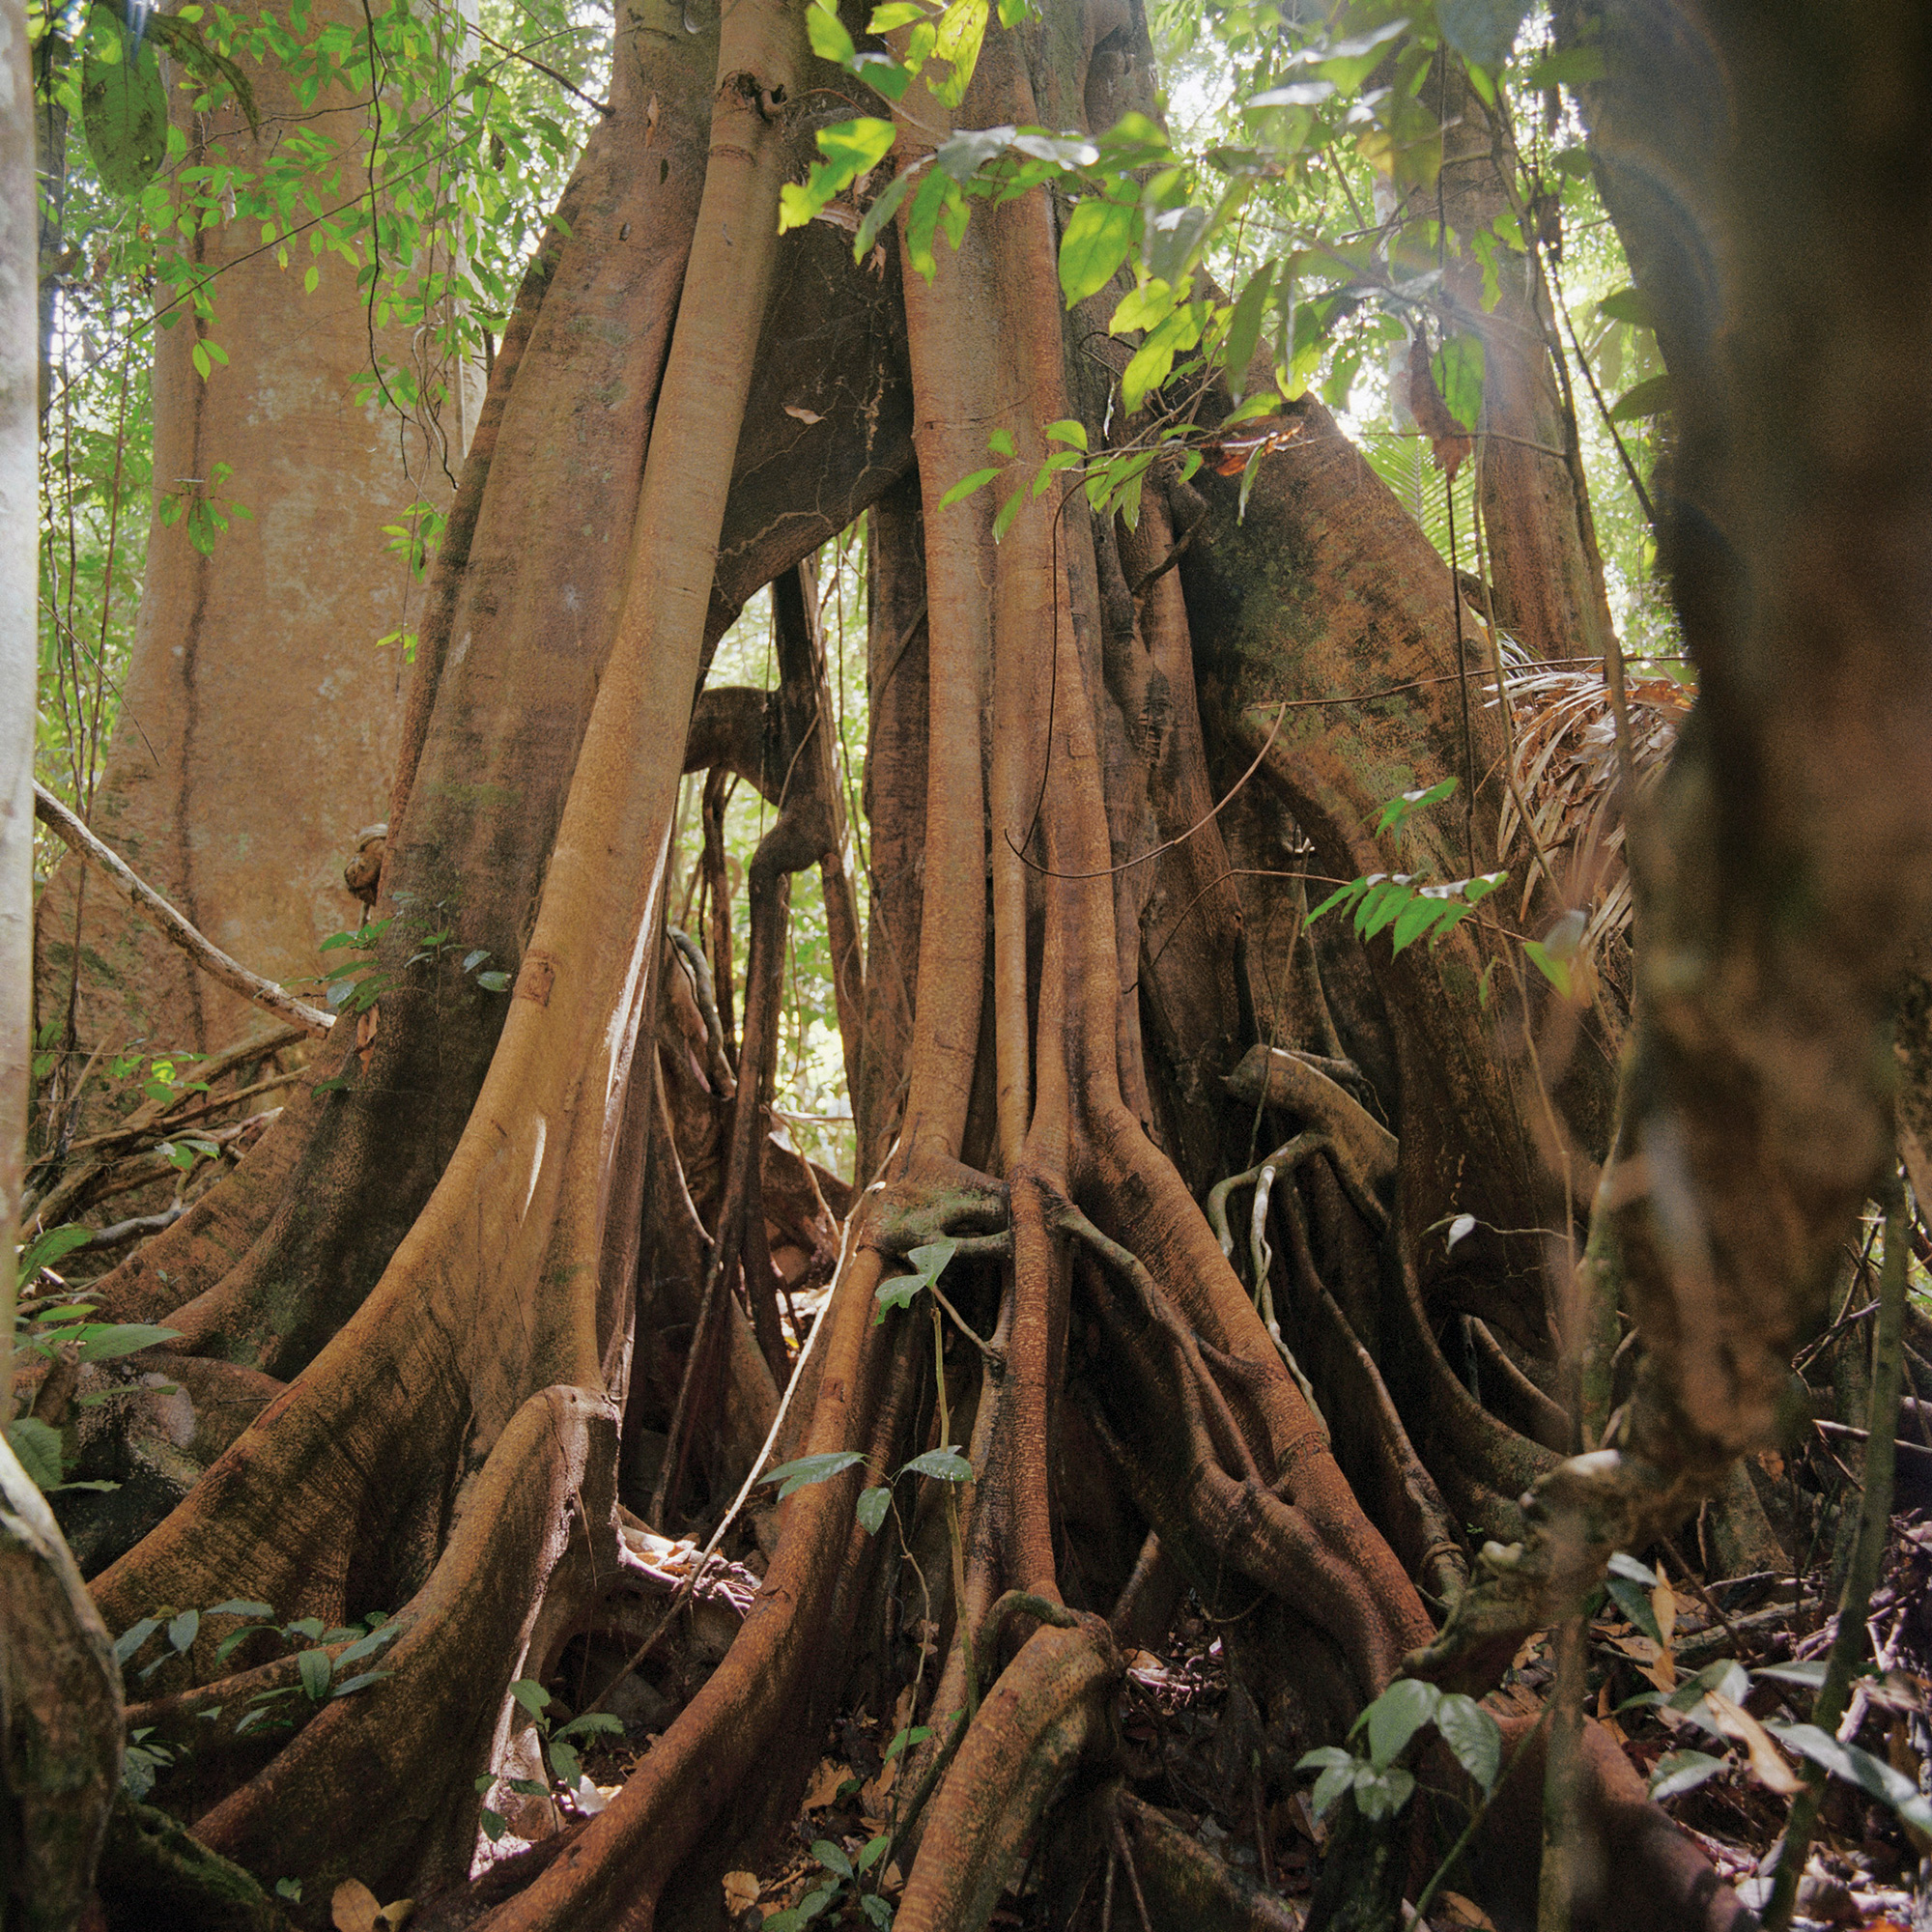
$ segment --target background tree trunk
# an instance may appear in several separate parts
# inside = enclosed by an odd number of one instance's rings
[[[402,644],[379,639],[420,629],[426,594],[384,534],[418,501],[446,510],[466,439],[456,394],[442,405],[442,446],[375,395],[358,401],[355,384],[372,357],[414,367],[417,332],[395,321],[379,330],[352,264],[293,235],[284,269],[251,223],[201,230],[195,253],[214,312],[204,322],[177,290],[154,327],[155,507],[133,648],[112,744],[91,816],[92,828],[211,939],[251,969],[285,985],[320,972],[319,940],[358,921],[341,875],[361,829],[384,818],[409,674]],[[269,1029],[269,1019],[206,980],[68,861],[43,892],[38,915],[38,1007],[43,1019],[68,1016],[77,921],[82,962],[73,1023],[82,1057],[99,1044],[204,1051]],[[360,186],[368,103],[302,107],[282,63],[248,62],[262,123],[256,139],[238,106],[196,117],[173,95],[191,160],[230,156],[242,167],[261,168],[291,130],[304,127],[342,141],[338,187],[346,198]],[[244,506],[205,555],[190,539],[191,506],[203,499]],[[309,32],[365,27],[355,0],[329,0],[311,11]],[[217,344],[228,357],[203,380],[191,359],[202,343]]]

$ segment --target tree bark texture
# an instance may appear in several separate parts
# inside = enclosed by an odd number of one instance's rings
[[[200,231],[193,268],[210,280],[211,318],[198,318],[185,291],[166,290],[153,330],[156,500],[135,636],[116,727],[88,820],[99,835],[216,945],[256,973],[285,985],[313,980],[325,965],[318,942],[355,923],[357,908],[341,882],[359,830],[383,818],[409,682],[402,644],[378,640],[421,628],[424,592],[384,536],[418,500],[446,510],[463,441],[454,396],[445,404],[441,439],[354,385],[374,352],[389,366],[416,364],[413,331],[398,322],[378,329],[351,265],[294,237],[286,269],[246,222]],[[60,866],[38,909],[37,999],[41,1016],[72,1023],[66,1046],[83,1061],[96,1046],[207,1052],[272,1023],[199,974],[73,861]],[[341,141],[344,181],[359,175],[370,135],[367,103],[305,109],[279,61],[248,64],[262,121],[256,137],[237,106],[181,120],[192,161],[263,168],[290,128],[310,128]],[[205,554],[190,539],[191,508],[204,498],[244,506]],[[311,12],[311,29],[364,29],[363,9],[335,0]],[[208,341],[228,355],[204,381],[191,357]]]

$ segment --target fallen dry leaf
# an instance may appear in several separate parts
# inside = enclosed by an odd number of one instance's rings
[[[1472,1928],[1479,1928],[1479,1932],[1494,1932],[1493,1922],[1482,1908],[1463,1894],[1452,1890],[1445,1889],[1438,1894],[1437,1905],[1440,1917],[1450,1925]]]
[[[1650,1602],[1661,1633],[1665,1653],[1671,1652],[1677,1614],[1677,1600],[1668,1580],[1663,1565],[1661,1561],[1655,1566],[1658,1581],[1651,1591]]]
[[[747,1871],[731,1871],[724,1874],[722,1882],[726,1911],[733,1918],[757,1902],[761,1886],[756,1874]]]
[[[1750,1713],[1716,1690],[1706,1692],[1705,1704],[1721,1733],[1746,1747],[1752,1775],[1768,1789],[1781,1796],[1793,1796],[1801,1787],[1801,1782],[1759,1721]]]
[[[850,1769],[827,1758],[821,1760],[808,1786],[802,1808],[806,1811],[826,1808],[835,1802],[839,1788],[852,1775]]]
[[[373,1893],[362,1882],[347,1878],[336,1887],[331,1896],[331,1919],[338,1932],[373,1932],[382,1906]]]
[[[796,406],[786,405],[783,411],[787,415],[808,425],[817,424],[824,419],[820,413]]]

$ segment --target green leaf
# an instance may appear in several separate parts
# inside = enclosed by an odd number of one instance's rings
[[[891,1841],[889,1833],[882,1832],[867,1841],[857,1856],[855,1862],[857,1872],[864,1873],[876,1863],[886,1851]]]
[[[1332,1747],[1328,1747],[1340,1761],[1331,1764],[1321,1772],[1310,1795],[1310,1809],[1318,1822],[1327,1810],[1352,1784],[1357,1771],[1369,1769],[1363,1762]],[[1305,1757],[1301,1762],[1306,1765],[1310,1759]]]
[[[1084,424],[1076,419],[1061,419],[1047,425],[1043,433],[1047,441],[1067,444],[1083,452],[1089,449],[1088,433]]]
[[[1491,74],[1499,73],[1507,61],[1528,8],[1524,0],[1438,0],[1437,18],[1444,38],[1465,61]]]
[[[907,258],[912,268],[929,283],[937,272],[933,242],[942,215],[946,218],[948,236],[956,249],[961,235],[966,212],[959,185],[941,168],[929,168],[915,194],[907,217],[905,232]]]
[[[1366,890],[1371,881],[1364,876],[1340,886],[1308,914],[1306,923],[1311,924],[1328,912],[1356,898]]]
[[[1626,1577],[1611,1577],[1605,1580],[1608,1592],[1628,1620],[1645,1635],[1661,1646],[1663,1639],[1649,1595],[1642,1585]]]
[[[1386,882],[1366,898],[1357,915],[1356,928],[1364,939],[1372,938],[1395,921],[1404,909],[1416,895],[1413,884],[1404,877]]]
[[[533,1718],[540,1718],[552,1700],[551,1695],[538,1681],[527,1679],[512,1681],[508,1688],[510,1696]]]
[[[1351,1786],[1356,1806],[1365,1818],[1376,1820],[1395,1815],[1406,1805],[1414,1789],[1415,1781],[1411,1774],[1398,1766],[1358,1771]]]
[[[876,1533],[890,1513],[891,1492],[889,1487],[872,1487],[862,1492],[856,1507],[856,1520],[868,1535]]]
[[[480,1812],[479,1823],[484,1835],[493,1844],[502,1837],[507,1828],[507,1822],[503,1815],[488,1807],[484,1807]]]
[[[904,1464],[901,1473],[926,1476],[946,1482],[962,1483],[974,1479],[971,1462],[950,1445],[926,1452]]]
[[[987,451],[1011,459],[1015,453],[1013,440],[1010,432],[1004,428],[997,428],[988,435]]]
[[[390,1621],[351,1644],[342,1653],[338,1661],[338,1666],[347,1666],[374,1654],[401,1634],[401,1627]]]
[[[1420,894],[1405,907],[1395,921],[1391,936],[1393,953],[1398,954],[1444,917],[1453,918],[1459,909],[1453,902]]]
[[[862,1913],[877,1932],[887,1932],[894,1922],[894,1911],[890,1902],[877,1894],[867,1893],[861,1896],[859,1901]],[[1004,24],[1010,0],[1001,0],[1001,14]],[[1016,7],[1024,7],[1026,0],[1011,0]]]
[[[82,1360],[91,1362],[118,1358],[179,1337],[181,1331],[147,1323],[126,1323],[122,1324],[104,1324],[83,1330],[78,1352]]]
[[[800,1489],[816,1485],[832,1479],[864,1462],[863,1453],[856,1451],[841,1451],[811,1455],[786,1463],[768,1472],[759,1479],[762,1484],[781,1484],[778,1500],[782,1501]]]
[[[1524,954],[1566,1000],[1571,995],[1572,978],[1568,962],[1553,958],[1542,943],[1534,940],[1522,942]]]
[[[81,115],[88,145],[103,185],[116,196],[137,196],[157,174],[166,156],[168,124],[166,93],[154,44],[146,42],[136,50],[125,25],[102,6],[93,9],[82,65]]]
[[[886,0],[886,3],[875,8],[867,24],[867,33],[882,35],[927,18],[927,9],[914,0]]]
[[[902,1750],[915,1747],[928,1739],[932,1734],[928,1726],[914,1726],[896,1733],[889,1743],[882,1755],[883,1761],[889,1762]]]
[[[331,1694],[335,1698],[345,1697],[393,1675],[390,1670],[372,1670],[354,1675],[336,1685]]]
[[[855,49],[851,36],[833,11],[820,4],[813,4],[807,9],[808,37],[813,53],[822,59],[842,67],[851,64]]]
[[[1888,1805],[1904,1821],[1921,1831],[1932,1832],[1932,1805],[1914,1781],[1886,1762],[1855,1746],[1844,1743],[1813,1724],[1771,1724],[1765,1726],[1785,1746]]]
[[[974,471],[952,486],[941,498],[940,508],[947,508],[974,494],[996,478],[1001,472],[999,467],[990,467]]]
[[[45,1493],[59,1486],[62,1474],[61,1438],[59,1433],[44,1421],[33,1418],[21,1418],[6,1425],[7,1442],[26,1474]]]
[[[1598,314],[1634,327],[1653,327],[1654,322],[1648,302],[1637,288],[1631,286],[1615,292],[1597,302]]]
[[[849,1881],[855,1877],[852,1861],[841,1847],[827,1838],[814,1841],[810,1849],[822,1868],[833,1872],[841,1879]]]
[[[190,1607],[170,1620],[167,1631],[168,1641],[177,1654],[186,1653],[194,1641],[199,1629],[200,1611]]]
[[[476,976],[476,982],[480,988],[493,993],[497,993],[506,989],[510,981],[510,975],[503,970],[479,972]]]
[[[298,1665],[301,1689],[313,1702],[322,1702],[327,1694],[333,1671],[332,1662],[327,1651],[320,1649],[308,1649],[298,1654]]]
[[[952,71],[947,80],[932,87],[933,96],[945,106],[955,109],[962,103],[978,61],[989,14],[987,0],[951,0],[939,21],[933,47],[933,57],[949,63]]]
[[[139,1620],[116,1639],[113,1648],[116,1662],[126,1664],[137,1653],[155,1632],[161,1627],[162,1618],[151,1616]]]
[[[1665,1754],[1656,1765],[1649,1787],[1649,1795],[1653,1801],[1659,1801],[1693,1789],[1726,1768],[1726,1760],[1695,1749],[1682,1749]]]
[[[1134,208],[1097,197],[1080,200],[1071,211],[1062,239],[1059,265],[1060,281],[1068,309],[1104,289],[1126,260],[1133,243]]]
[[[1376,1767],[1389,1766],[1406,1747],[1416,1731],[1433,1720],[1442,1694],[1436,1687],[1417,1679],[1398,1678],[1363,1712],[1354,1728],[1366,1727],[1371,1757]]]
[[[916,1270],[913,1274],[893,1277],[881,1284],[875,1294],[879,1307],[874,1319],[875,1324],[883,1321],[885,1312],[891,1308],[905,1308],[924,1289],[936,1281],[956,1251],[958,1243],[951,1237],[911,1249],[907,1258]],[[1009,521],[1006,514],[1024,493],[1016,491],[1000,515]],[[996,536],[1001,533],[996,525]]]
[[[600,1712],[589,1712],[578,1717],[561,1727],[555,1734],[558,1738],[567,1738],[576,1735],[623,1735],[624,1727],[622,1721],[611,1714]]]
[[[894,215],[908,191],[912,179],[910,173],[900,173],[870,203],[856,233],[854,244],[854,260],[861,260],[870,249],[884,226]]]
[[[87,1244],[92,1238],[92,1229],[72,1223],[59,1226],[43,1234],[28,1246],[18,1258],[16,1279],[19,1286],[24,1288],[42,1268],[50,1267],[67,1254]]]
[[[1828,1662],[1821,1660],[1784,1664],[1764,1665],[1757,1668],[1753,1675],[1792,1684],[1815,1690],[1822,1687],[1829,1669]]]
[[[1624,422],[1647,418],[1669,411],[1672,407],[1670,382],[1668,374],[1661,374],[1639,383],[1624,394],[1610,410],[1610,419],[1614,422]]]
[[[1496,1720],[1475,1700],[1462,1693],[1445,1693],[1439,1702],[1434,1719],[1437,1731],[1460,1763],[1486,1794],[1492,1790],[1501,1763],[1502,1735]]]
[[[1478,428],[1482,412],[1486,365],[1484,344],[1478,335],[1466,333],[1449,337],[1431,359],[1431,372],[1452,417],[1465,430],[1472,432]]]
[[[1236,390],[1239,391],[1254,355],[1273,288],[1277,265],[1272,260],[1251,276],[1234,306],[1219,359]]]
[[[559,1735],[549,1740],[548,1747],[553,1774],[568,1787],[576,1787],[582,1775],[581,1758],[576,1748]]]
[[[1027,492],[1022,488],[1013,492],[998,511],[992,528],[992,535],[996,543],[1002,540],[1015,519],[1026,498]]]

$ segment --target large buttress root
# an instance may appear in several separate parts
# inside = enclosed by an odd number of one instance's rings
[[[600,1414],[628,1353],[636,1218],[611,1213],[613,1196],[637,1199],[652,1088],[636,1047],[656,1004],[654,966],[664,858],[711,597],[715,553],[776,242],[777,188],[788,162],[782,128],[766,122],[742,76],[761,72],[763,91],[789,89],[802,54],[782,14],[756,14],[726,28],[704,193],[644,475],[623,604],[552,849],[538,914],[483,1092],[440,1182],[373,1293],[304,1375],[226,1455],[180,1510],[99,1582],[102,1607],[124,1624],[155,1602],[212,1602],[241,1586],[258,1598],[337,1618],[374,1603],[403,1601],[412,1700],[466,1697],[466,1643],[436,1644],[437,1630],[483,1614],[493,1678],[513,1661],[559,1561],[571,1553],[568,1520],[579,1511],[591,1538],[610,1536],[615,1429],[586,1427],[581,1450],[539,1395]],[[336,1870],[357,1858],[373,1755],[351,1698],[298,1737],[308,1855]],[[402,1792],[443,1748],[432,1733],[412,1730],[383,1761],[402,1834],[437,1833],[436,1847],[369,1844],[367,1856],[409,1865],[469,1861],[468,1805],[445,1804],[435,1823],[412,1821]],[[274,1768],[213,1814],[214,1835],[263,1850]],[[593,1544],[568,1584],[585,1590],[616,1568]],[[427,1786],[475,1775],[488,1755],[470,1731],[470,1747]],[[493,1697],[477,1720],[494,1729],[501,1705]],[[517,1525],[534,1542],[519,1555]]]

